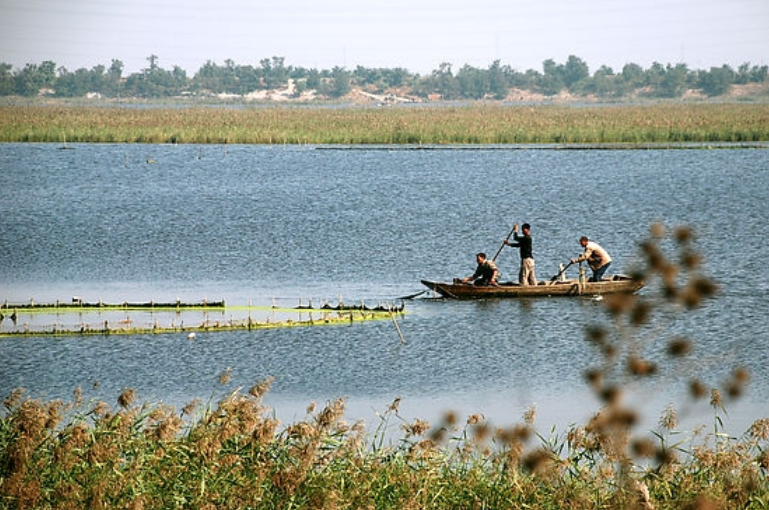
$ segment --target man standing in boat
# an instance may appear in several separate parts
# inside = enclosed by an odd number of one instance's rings
[[[516,222],[513,227],[513,235],[515,242],[511,242],[505,239],[504,244],[513,247],[518,247],[520,250],[520,256],[521,260],[519,272],[519,283],[522,285],[537,285],[537,280],[535,274],[535,262],[533,257],[532,240],[530,233],[530,224],[525,222],[522,226],[522,231],[523,235],[518,235],[518,225]]]
[[[610,265],[612,260],[608,252],[597,243],[589,240],[586,236],[582,236],[579,241],[584,250],[583,254],[570,260],[571,264],[587,261],[589,266],[593,272],[593,276],[588,280],[594,282],[599,282]]]
[[[493,261],[486,258],[486,254],[481,252],[476,255],[477,267],[473,275],[462,279],[462,283],[466,283],[472,280],[475,285],[496,285],[499,277],[499,272],[497,266]]]

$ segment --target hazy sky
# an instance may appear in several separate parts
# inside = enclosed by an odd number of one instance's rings
[[[286,65],[321,69],[367,67],[403,67],[423,75],[448,62],[456,73],[464,64],[486,69],[495,59],[520,71],[541,69],[546,58],[563,64],[571,54],[587,62],[591,73],[604,64],[618,72],[630,61],[647,68],[654,62],[665,64],[685,63],[693,70],[728,64],[736,69],[740,64],[769,65],[769,0],[388,0],[375,2],[339,0],[77,0],[0,0],[0,61],[17,68],[50,60],[72,71],[122,60],[125,75],[148,67],[148,56],[157,55],[159,67],[170,70],[176,64],[192,76],[208,59],[222,66],[227,58],[239,65],[258,65],[263,58],[284,57]]]

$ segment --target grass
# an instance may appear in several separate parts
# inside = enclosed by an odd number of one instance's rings
[[[688,399],[709,401],[714,413],[712,427],[680,431],[675,406],[662,410],[657,430],[638,431],[639,411],[627,406],[629,394],[656,380],[660,366],[644,357],[644,346],[663,343],[671,361],[686,359],[692,351],[694,341],[678,336],[667,338],[656,328],[644,328],[656,312],[674,322],[676,315],[695,310],[716,297],[719,289],[702,273],[691,228],[668,230],[657,224],[641,248],[648,263],[634,271],[659,292],[604,298],[607,322],[585,328],[586,342],[596,351],[595,366],[586,368],[585,379],[604,404],[587,423],[577,424],[560,433],[541,434],[536,427],[536,408],[529,409],[518,423],[497,429],[479,415],[461,417],[449,411],[434,425],[419,419],[408,421],[399,415],[397,398],[380,415],[381,420],[373,430],[344,421],[344,400],[332,400],[319,410],[311,403],[304,418],[283,427],[262,401],[273,380],[260,381],[246,392],[236,391],[207,406],[195,400],[179,412],[167,406],[139,404],[134,390],[126,389],[118,396],[116,408],[99,401],[86,402],[78,388],[71,402],[30,400],[20,388],[6,398],[0,426],[0,509],[122,508],[129,509],[374,509],[517,508],[694,509],[768,508],[769,496],[769,418],[757,419],[743,436],[731,436],[720,424],[727,403],[741,396],[750,374],[735,366],[731,378],[716,388],[692,378]],[[679,246],[675,263],[659,248],[670,241]],[[390,439],[393,424],[401,426],[398,440]],[[225,370],[219,380],[225,385],[231,374]]]
[[[161,107],[154,108],[42,106],[0,106],[0,142],[107,143],[189,143],[274,144],[398,144],[421,145],[488,144],[605,144],[752,143],[769,141],[769,104],[658,104],[630,106],[509,106],[503,105],[448,107],[348,108],[272,107],[245,108]]]

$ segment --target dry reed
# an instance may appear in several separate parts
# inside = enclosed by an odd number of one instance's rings
[[[405,144],[418,145],[487,144],[649,144],[739,142],[746,143],[769,141],[769,104],[658,104],[654,105],[585,107],[543,106],[533,107],[496,105],[455,107],[363,108],[309,108],[269,107],[232,109],[222,108],[182,107],[177,108],[30,106],[0,106],[0,142],[212,143],[253,144]]]

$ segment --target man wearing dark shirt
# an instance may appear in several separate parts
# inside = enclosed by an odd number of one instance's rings
[[[530,226],[527,222],[522,225],[523,236],[518,234],[518,224],[515,223],[513,229],[513,235],[515,242],[504,240],[505,244],[512,247],[518,247],[520,250],[521,263],[519,273],[519,283],[522,285],[537,285],[535,273],[535,264],[533,256],[532,241],[530,234]]]
[[[477,265],[475,273],[472,276],[461,279],[462,283],[467,283],[471,281],[476,285],[497,285],[497,281],[499,276],[498,268],[492,260],[487,259],[485,253],[478,253],[476,256]]]

